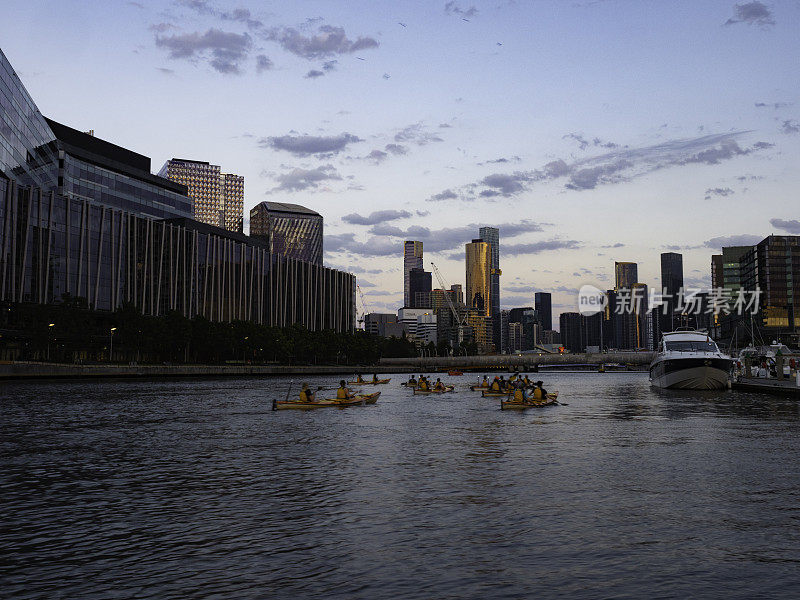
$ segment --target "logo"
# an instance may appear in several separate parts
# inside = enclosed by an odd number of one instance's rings
[[[607,302],[607,297],[601,290],[594,286],[590,285],[585,285],[580,288],[578,295],[578,312],[585,316],[591,316],[599,313],[603,311]]]

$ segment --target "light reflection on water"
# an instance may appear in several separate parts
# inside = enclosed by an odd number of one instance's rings
[[[395,375],[375,406],[302,412],[269,410],[272,397],[284,398],[289,379],[146,382],[21,383],[3,386],[0,438],[0,488],[4,526],[0,532],[0,596],[13,598],[220,597],[464,598],[521,598],[536,595],[582,597],[708,596],[747,597],[785,594],[800,584],[798,403],[787,399],[734,392],[675,392],[652,390],[644,373],[540,374],[566,405],[522,412],[499,411],[499,402],[468,391],[433,397],[412,396]],[[338,378],[309,378],[311,385],[334,386]],[[450,379],[463,389],[471,382],[466,377]]]

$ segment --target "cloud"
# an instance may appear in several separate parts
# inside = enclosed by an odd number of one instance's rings
[[[424,146],[432,142],[443,142],[444,140],[436,134],[429,131],[425,128],[422,122],[409,125],[398,132],[394,136],[394,142],[408,142],[415,143],[420,146]]]
[[[800,221],[796,220],[785,220],[776,218],[770,219],[770,224],[774,227],[795,235],[800,235]]]
[[[356,213],[349,214],[342,217],[342,221],[356,225],[374,225],[394,220],[406,218],[413,216],[410,212],[403,210],[383,210],[381,211],[375,211],[366,216],[362,216]]]
[[[290,152],[295,155],[303,157],[313,155],[328,155],[335,154],[343,150],[350,144],[364,141],[351,133],[344,132],[336,136],[323,136],[295,135],[289,134],[281,136],[262,138],[258,142],[261,147]]]
[[[452,189],[447,189],[437,194],[435,194],[428,198],[428,201],[442,201],[451,199],[455,199],[459,197]]]
[[[175,71],[171,69],[159,67],[155,68],[164,75],[173,76],[175,75]]]
[[[726,27],[732,25],[739,23],[745,23],[749,25],[758,25],[762,27],[767,27],[775,24],[773,16],[769,8],[761,2],[756,0],[742,4],[736,4],[734,7],[734,16],[728,19],[725,23]]]
[[[400,144],[390,143],[385,146],[385,151],[395,155],[403,155],[408,153],[408,148]]]
[[[350,54],[355,52],[379,47],[378,41],[371,37],[359,37],[355,40],[349,39],[342,27],[326,25],[320,25],[315,34],[307,35],[297,29],[289,27],[273,28],[266,32],[265,39],[277,42],[286,51],[308,60],[315,60],[339,55]]]
[[[772,103],[756,102],[754,107],[761,108],[765,108],[770,107],[776,110],[789,107],[793,105],[793,102],[776,102]]]
[[[310,79],[324,76],[326,74],[323,72],[318,70],[312,69],[313,70],[310,70],[305,74],[304,78]]]
[[[219,15],[223,20],[234,21],[244,23],[250,30],[258,30],[262,29],[264,25],[262,21],[254,18],[249,10],[245,8],[238,8],[228,12],[223,12]]]
[[[463,18],[470,18],[475,16],[479,13],[475,6],[471,6],[466,9],[461,8],[455,0],[450,0],[444,6],[444,12],[449,15],[459,16]]]
[[[177,4],[188,8],[200,14],[215,14],[216,10],[205,0],[176,0]]]
[[[665,168],[699,164],[714,165],[726,160],[773,147],[769,142],[757,142],[746,148],[740,147],[735,138],[750,132],[738,131],[719,134],[711,134],[693,138],[676,139],[649,146],[634,148],[616,145],[611,151],[599,155],[582,158],[569,163],[562,159],[553,160],[538,169],[508,173],[493,173],[474,183],[464,185],[451,191],[463,200],[472,201],[476,196],[481,198],[512,197],[529,190],[534,183],[567,178],[564,188],[577,191],[593,189],[599,185],[619,183]]]
[[[578,144],[579,148],[582,150],[586,149],[589,145],[589,143],[582,135],[574,133],[569,133],[561,137],[564,139],[571,139],[575,140]]]
[[[355,241],[353,233],[342,233],[342,234],[325,235],[325,251],[332,253],[347,252],[353,254],[367,257],[386,256],[398,256],[402,254],[402,242],[383,237],[380,238],[372,237],[363,243]]]
[[[252,39],[247,33],[239,34],[212,28],[203,33],[197,32],[179,35],[164,36],[157,34],[155,40],[156,46],[167,50],[170,59],[183,59],[191,61],[207,60],[211,67],[220,73],[229,74],[240,74],[240,62],[246,59],[253,45]]]
[[[274,67],[274,63],[265,55],[261,54],[256,56],[256,72],[260,73],[264,71],[270,70]]]
[[[723,236],[712,238],[704,242],[703,245],[710,248],[718,249],[723,247],[740,246],[752,246],[763,240],[764,236],[753,235],[749,234],[741,234],[737,235]]]
[[[705,200],[710,200],[714,196],[722,197],[726,197],[735,193],[732,189],[728,188],[718,188],[710,188],[706,190],[705,195]]]
[[[794,120],[784,120],[781,129],[782,133],[788,134],[792,134],[800,132],[800,123]]]
[[[503,255],[513,256],[537,254],[547,251],[569,249],[577,249],[581,248],[581,244],[576,240],[557,240],[553,240],[536,242],[531,243],[511,244],[501,245],[501,251]]]
[[[368,155],[364,157],[367,160],[373,161],[376,165],[382,162],[389,156],[386,152],[376,149],[371,151]]]
[[[294,168],[289,172],[277,175],[274,179],[280,184],[268,193],[273,193],[277,191],[288,191],[292,192],[313,189],[317,189],[321,182],[332,180],[341,180],[342,178],[333,166],[329,164],[327,165],[322,165],[314,169],[310,169]]]

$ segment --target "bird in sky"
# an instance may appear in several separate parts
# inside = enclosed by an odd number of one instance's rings
[[[502,46],[503,44],[500,42],[496,42],[497,47],[498,46]]]
[[[365,59],[361,57],[356,57],[358,60],[365,61]]]
[[[463,18],[462,17],[462,21],[469,22],[470,22],[469,19]]]
[[[400,22],[398,22],[398,24],[405,28],[406,27],[408,26],[404,23]]]

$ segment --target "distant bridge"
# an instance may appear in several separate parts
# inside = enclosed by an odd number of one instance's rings
[[[526,354],[436,357],[384,358],[379,360],[382,366],[401,367],[415,367],[424,370],[447,369],[485,369],[489,370],[504,369],[525,371],[535,366],[593,366],[618,364],[622,365],[645,366],[652,362],[655,352],[620,352],[565,354]]]

